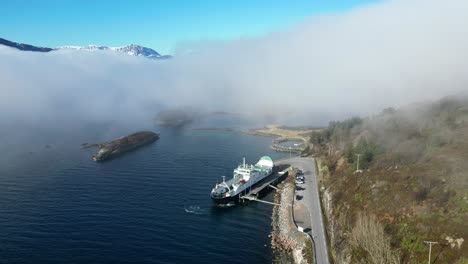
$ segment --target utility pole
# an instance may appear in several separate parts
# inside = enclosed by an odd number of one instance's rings
[[[431,253],[432,245],[434,244],[438,244],[438,242],[430,241],[425,241],[423,242],[429,245],[429,251],[428,264],[432,263],[431,262]]]
[[[362,156],[362,154],[355,154],[357,157],[357,168],[356,172],[361,172],[359,168],[360,156]]]

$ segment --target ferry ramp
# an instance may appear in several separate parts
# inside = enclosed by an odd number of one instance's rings
[[[289,170],[289,166],[284,166],[282,167],[286,167],[280,171],[274,173],[262,180],[261,184],[260,184],[254,188],[249,190],[247,194],[240,197],[242,199],[262,201],[258,199],[259,194],[265,189],[269,187],[271,188],[275,188],[274,185],[275,185],[285,177],[287,176],[287,170]]]

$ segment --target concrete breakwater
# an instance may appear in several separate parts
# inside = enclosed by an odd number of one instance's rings
[[[281,137],[273,139],[272,143],[271,148],[276,151],[287,152],[297,153],[301,153],[307,149],[308,147],[308,143],[306,139],[301,137]],[[302,143],[292,146],[286,146],[280,144],[289,141],[302,141]]]
[[[264,129],[255,129],[251,130],[242,130],[239,132],[252,135],[274,137],[270,146],[271,149],[281,152],[302,153],[312,146],[309,145],[309,137],[301,134],[296,131]],[[302,143],[296,146],[284,146],[280,144],[289,141],[302,141]]]

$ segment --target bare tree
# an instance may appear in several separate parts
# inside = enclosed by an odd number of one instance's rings
[[[354,247],[363,249],[367,254],[367,263],[380,264],[395,264],[400,263],[398,251],[391,248],[390,241],[386,234],[385,235],[383,226],[376,220],[375,216],[368,216],[359,212],[356,223],[351,233],[350,240],[351,243]]]

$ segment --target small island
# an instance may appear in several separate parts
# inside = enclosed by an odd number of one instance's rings
[[[121,137],[110,142],[104,144],[100,144],[100,149],[97,153],[93,155],[92,159],[95,161],[103,161],[108,160],[120,155],[138,148],[152,143],[159,139],[159,134],[149,131],[141,131],[129,135]]]

